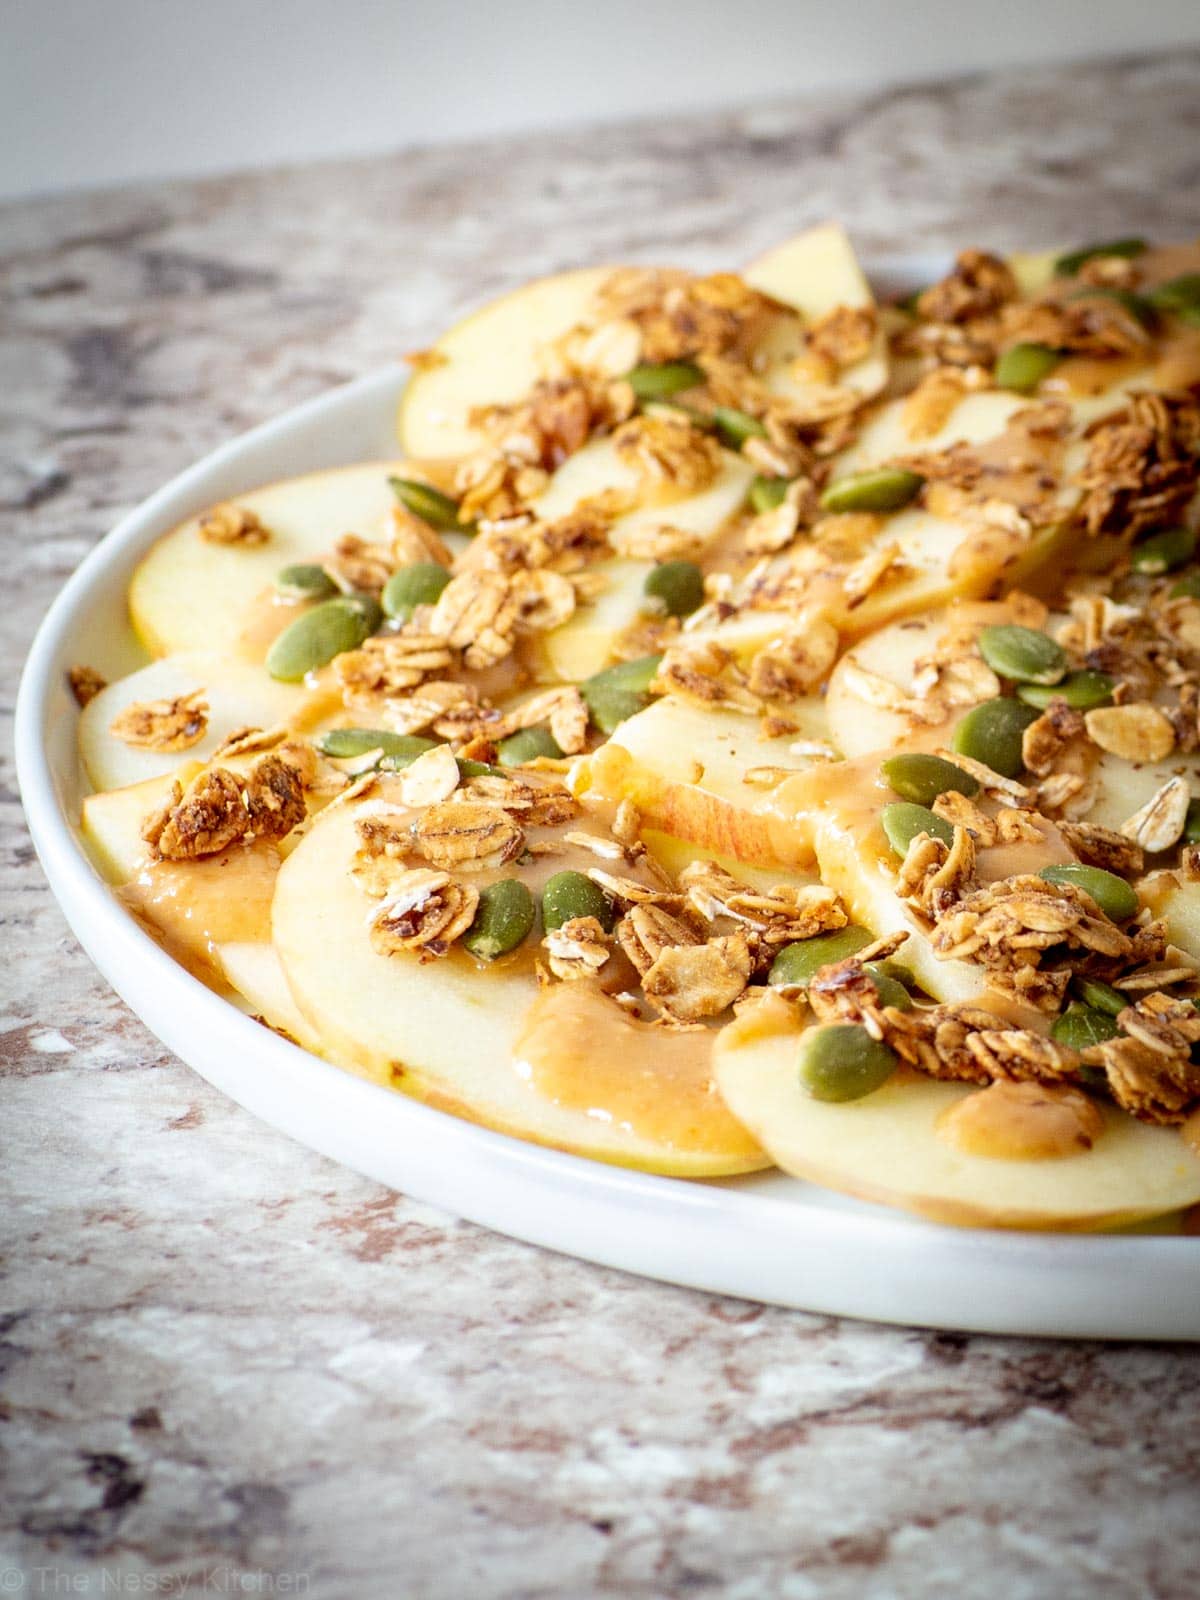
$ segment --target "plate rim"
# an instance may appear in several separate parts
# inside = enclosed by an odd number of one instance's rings
[[[647,1174],[536,1145],[461,1119],[352,1074],[275,1035],[210,990],[164,952],[119,904],[87,854],[66,806],[47,747],[47,733],[65,698],[61,673],[73,623],[90,608],[96,588],[181,518],[181,502],[209,503],[205,486],[271,446],[286,452],[294,435],[359,409],[395,408],[405,377],[391,366],[319,394],[217,447],[132,508],[88,553],[53,600],[32,641],[18,690],[14,734],[17,776],[28,828],[52,891],[75,936],[105,979],[168,1048],[247,1110],[309,1146],[414,1198],[511,1237],[638,1275],[709,1292],[887,1323],[994,1333],[1094,1338],[1200,1340],[1200,1278],[1195,1277],[1196,1241],[1186,1236],[1041,1233],[952,1228],[874,1207],[808,1208],[784,1196],[739,1189],[737,1180],[700,1181]],[[877,262],[873,277],[919,275],[912,257]]]

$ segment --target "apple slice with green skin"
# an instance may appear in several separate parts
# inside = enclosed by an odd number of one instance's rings
[[[754,768],[777,766],[802,774],[819,764],[812,757],[796,754],[791,747],[799,741],[825,742],[827,735],[823,705],[819,696],[790,704],[789,715],[799,726],[797,732],[772,740],[762,739],[758,719],[736,711],[699,706],[666,696],[621,725],[612,739],[589,758],[579,780],[608,799],[633,801],[647,827],[674,836],[716,856],[767,866],[775,862],[791,868],[811,864],[813,828],[807,816],[780,815],[774,800],[776,791],[745,781]]]
[[[545,374],[541,352],[575,328],[595,320],[597,293],[615,268],[593,267],[566,272],[532,282],[494,301],[459,322],[436,342],[429,361],[422,363],[404,390],[399,406],[398,433],[404,453],[418,457],[461,457],[477,450],[487,441],[468,419],[474,408],[520,401]]]
[[[1086,1231],[1114,1227],[1174,1211],[1200,1200],[1200,1161],[1174,1129],[1148,1126],[1101,1102],[1093,1102],[1104,1126],[1089,1150],[1040,1160],[978,1155],[957,1147],[945,1137],[945,1117],[978,1091],[967,1085],[940,1082],[900,1069],[881,1088],[859,1100],[837,1103],[815,1100],[802,1087],[797,1063],[802,1024],[767,1003],[765,1016],[749,1011],[722,1030],[714,1052],[717,1082],[727,1104],[785,1171],[821,1186],[945,1223],[979,1227]]]
[[[437,1107],[527,1140],[622,1165],[682,1176],[715,1176],[753,1170],[767,1164],[759,1148],[711,1090],[709,1032],[679,1034],[675,1043],[663,1030],[625,1018],[613,1003],[582,983],[553,984],[539,993],[531,945],[489,967],[459,949],[423,964],[416,954],[382,955],[370,943],[368,920],[372,905],[349,873],[358,844],[355,823],[362,807],[351,804],[328,811],[288,859],[279,876],[273,911],[274,940],[292,993],[331,1059]],[[548,858],[555,870],[565,859]]]
[[[200,518],[190,519],[159,539],[134,572],[129,591],[129,612],[136,634],[152,656],[189,650],[237,651],[250,660],[261,661],[275,633],[289,620],[293,608],[272,605],[274,579],[285,566],[316,561],[345,533],[352,532],[369,541],[390,542],[395,497],[387,479],[406,470],[402,462],[372,462],[315,473],[269,485],[238,497],[234,503],[255,513],[271,536],[261,545],[211,543],[200,535]]]
[[[748,285],[801,313],[804,323],[811,323],[839,307],[874,307],[874,297],[843,226],[832,222],[809,229],[758,257],[742,273]],[[769,365],[766,380],[772,392],[799,400],[821,386],[793,369],[804,350],[804,327],[782,323],[769,335],[766,347],[759,353]],[[837,376],[837,385],[854,389],[865,398],[881,393],[887,384],[889,371],[886,334],[878,328],[869,355]]]
[[[223,740],[240,727],[269,728],[285,722],[299,731],[313,727],[325,714],[337,714],[341,698],[328,691],[315,691],[271,679],[262,668],[213,652],[189,652],[166,657],[108,686],[81,711],[79,726],[79,749],[89,781],[97,791],[123,787],[175,771],[184,762],[207,761]],[[136,703],[174,699],[201,690],[208,705],[205,736],[184,752],[161,751],[129,744],[112,732],[112,723],[122,710]]]

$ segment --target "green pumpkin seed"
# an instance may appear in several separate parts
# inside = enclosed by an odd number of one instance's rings
[[[948,845],[953,844],[954,830],[952,825],[923,805],[907,801],[887,803],[881,810],[880,821],[892,849],[901,857],[905,856],[913,840],[923,832],[943,841]]]
[[[955,752],[981,762],[1004,777],[1014,778],[1023,770],[1022,737],[1025,728],[1039,716],[1038,709],[1019,700],[1000,697],[976,705],[960,720],[955,729],[952,742]]]
[[[396,497],[406,509],[438,531],[468,532],[470,527],[460,522],[458,505],[454,500],[429,484],[392,475],[388,481]]]
[[[1147,242],[1142,238],[1132,237],[1082,247],[1061,256],[1054,262],[1054,273],[1059,276],[1075,276],[1088,261],[1098,257],[1116,257],[1131,259],[1143,253],[1147,248]]]
[[[801,1087],[815,1100],[830,1102],[846,1102],[860,1099],[879,1089],[895,1070],[899,1058],[886,1044],[873,1038],[866,1028],[857,1024],[833,1024],[808,1030],[800,1040],[798,1070]]]
[[[579,685],[580,693],[588,709],[592,723],[603,734],[612,734],[621,723],[645,708],[649,702],[648,687],[656,675],[662,660],[661,653],[619,663],[596,674]]]
[[[1176,569],[1191,560],[1196,550],[1196,533],[1188,527],[1179,526],[1164,530],[1147,538],[1137,545],[1131,554],[1131,567],[1142,575],[1157,576]]]
[[[1169,598],[1183,598],[1200,599],[1200,572],[1191,572],[1175,582],[1169,590]]]
[[[310,672],[317,670],[341,653],[357,649],[378,625],[378,607],[372,603],[373,609],[357,596],[344,596],[325,601],[304,612],[275,638],[266,656],[266,669],[273,679],[288,682],[300,682]]]
[[[740,450],[743,444],[752,437],[767,437],[767,429],[759,419],[745,412],[727,406],[715,406],[711,415],[711,421],[721,442],[731,449]]]
[[[625,376],[639,402],[660,401],[704,383],[704,372],[692,362],[640,363]]]
[[[378,750],[391,767],[397,770],[407,766],[436,745],[435,740],[415,735],[405,735],[386,730],[353,727],[328,730],[317,737],[314,744],[322,754],[334,759],[351,759]]]
[[[1053,370],[1060,360],[1059,353],[1050,347],[1036,343],[1022,342],[1009,347],[998,358],[995,369],[995,380],[998,387],[1022,393],[1029,393]]]
[[[1106,674],[1090,668],[1070,673],[1055,685],[1021,684],[1015,689],[1019,699],[1029,705],[1042,709],[1048,707],[1052,699],[1061,698],[1073,709],[1087,710],[1110,703],[1116,682]]]
[[[754,512],[760,514],[776,509],[785,500],[790,481],[785,478],[758,475],[751,481],[747,495],[748,503]]]
[[[501,767],[510,768],[541,758],[562,759],[564,752],[547,728],[539,726],[520,730],[500,741],[498,748],[498,759]]]
[[[1073,989],[1085,1006],[1113,1017],[1117,1016],[1131,1003],[1129,999],[1113,986],[1098,979],[1080,976],[1073,981]]]
[[[548,932],[558,929],[566,922],[580,917],[594,917],[607,932],[615,925],[617,913],[615,907],[598,884],[579,871],[567,870],[554,874],[547,882],[542,893],[542,918],[544,929]]]
[[[953,791],[969,797],[978,793],[981,786],[978,780],[950,761],[934,755],[920,752],[907,752],[887,758],[880,766],[880,777],[893,791],[904,799],[928,806],[942,793]]]
[[[1051,1029],[1051,1036],[1053,1040],[1077,1051],[1081,1051],[1093,1045],[1102,1043],[1116,1036],[1120,1031],[1113,1017],[1103,1011],[1073,1002],[1056,1020]]]
[[[845,960],[874,941],[874,935],[860,926],[849,924],[843,928],[789,944],[780,949],[771,966],[768,980],[771,986],[803,990],[808,988],[815,974],[820,968]]]
[[[1186,816],[1183,837],[1184,842],[1188,844],[1200,843],[1200,799],[1192,799],[1189,804]]]
[[[979,636],[978,645],[983,659],[999,676],[1019,682],[1047,685],[1057,684],[1066,672],[1067,658],[1060,646],[1044,632],[1013,624],[1001,624],[985,628]]]
[[[1179,312],[1200,307],[1200,273],[1189,272],[1162,283],[1146,292],[1146,298],[1158,308],[1172,312]]]
[[[457,762],[461,778],[466,778],[486,776],[506,776],[504,769],[496,765],[485,763],[469,758],[458,757]]]
[[[1190,306],[1177,312],[1177,316],[1187,325],[1193,327],[1200,327],[1200,306]]]
[[[317,564],[293,564],[281,569],[275,579],[276,590],[284,597],[313,600],[321,600],[338,594],[338,587],[324,567]]]
[[[913,1009],[913,1001],[905,985],[886,970],[884,963],[867,963],[863,968],[863,972],[871,977],[879,996],[880,1005],[906,1011]]]
[[[913,973],[894,958],[886,958],[882,961],[867,963],[871,973],[881,972],[893,979],[909,992],[917,985]]]
[[[1086,892],[1106,916],[1115,922],[1125,921],[1135,915],[1138,909],[1137,893],[1125,880],[1106,870],[1078,863],[1051,865],[1042,869],[1039,875],[1048,882],[1073,886]]]
[[[865,512],[884,513],[898,510],[910,503],[926,481],[919,474],[899,468],[881,468],[849,475],[834,482],[822,493],[821,508],[831,513]]]
[[[682,559],[660,563],[647,575],[644,585],[644,593],[657,613],[678,617],[688,616],[702,605],[705,597],[703,573],[696,563]]]
[[[535,903],[527,886],[518,879],[510,878],[496,881],[481,890],[477,912],[471,925],[461,942],[473,955],[485,960],[493,960],[516,949],[532,930],[536,916]]]
[[[1116,303],[1141,326],[1148,329],[1154,326],[1157,316],[1155,308],[1147,299],[1127,289],[1103,286],[1088,286],[1072,293],[1068,298],[1071,302],[1092,298],[1108,299]]]
[[[417,605],[434,605],[450,581],[450,572],[436,562],[419,562],[401,567],[391,575],[382,591],[382,604],[384,612],[390,617],[408,621]]]

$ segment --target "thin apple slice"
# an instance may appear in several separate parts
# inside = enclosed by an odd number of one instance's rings
[[[1015,1159],[976,1155],[955,1147],[939,1129],[948,1112],[978,1091],[964,1085],[934,1081],[901,1069],[879,1089],[859,1101],[840,1103],[819,1102],[803,1091],[797,1069],[798,1022],[749,1012],[722,1030],[714,1053],[718,1086],[728,1105],[785,1171],[829,1189],[954,1225],[1027,1229],[1086,1230],[1109,1228],[1170,1212],[1200,1200],[1200,1161],[1174,1129],[1148,1126],[1105,1104],[1095,1103],[1104,1128],[1090,1149],[1050,1159]]]
[[[813,860],[813,820],[806,814],[779,814],[777,790],[758,781],[773,766],[802,775],[820,764],[819,758],[797,753],[793,746],[805,742],[823,745],[827,737],[822,700],[818,696],[788,706],[799,731],[769,741],[762,737],[758,719],[736,711],[698,706],[667,696],[622,724],[612,739],[589,758],[582,781],[607,798],[634,802],[646,826],[689,842],[720,857],[764,865],[804,866]]]
[[[387,478],[404,470],[403,463],[372,462],[315,473],[270,485],[237,497],[236,504],[255,513],[270,535],[263,544],[221,544],[208,541],[200,533],[200,518],[192,518],[161,538],[140,563],[131,580],[128,602],[133,626],[146,649],[155,657],[188,650],[236,651],[261,662],[274,635],[287,621],[287,608],[271,605],[273,581],[284,566],[318,560],[343,533],[352,532],[369,541],[390,542],[395,499]]]
[[[474,452],[485,442],[482,434],[470,424],[470,414],[474,408],[515,402],[528,393],[539,378],[545,375],[541,353],[571,330],[594,319],[597,292],[613,271],[611,267],[592,267],[566,272],[530,283],[490,303],[457,323],[437,343],[406,386],[399,407],[398,430],[403,451],[415,457],[460,457]]]
[[[833,221],[809,229],[760,256],[744,269],[743,277],[750,286],[801,313],[804,323],[811,323],[839,307],[858,308],[874,306],[874,297],[844,228]],[[767,344],[758,354],[767,363],[766,382],[771,391],[800,401],[821,386],[795,366],[804,357],[804,326],[780,323],[769,336]],[[865,398],[881,393],[888,381],[887,341],[883,328],[877,329],[869,356],[838,374],[837,385],[854,389]]]
[[[358,844],[355,825],[360,808],[352,804],[328,811],[284,864],[278,879],[273,912],[274,940],[292,993],[330,1058],[447,1111],[525,1139],[615,1163],[686,1176],[711,1176],[752,1170],[765,1164],[760,1150],[712,1092],[708,1055],[712,1035],[704,1031],[669,1037],[664,1031],[623,1018],[618,1008],[584,984],[553,984],[540,995],[530,949],[488,968],[460,950],[423,964],[415,954],[382,955],[371,946],[368,925],[369,903],[349,872]]]
[[[213,652],[189,652],[166,657],[108,686],[82,710],[79,725],[79,748],[88,779],[97,791],[123,787],[176,770],[185,761],[207,761],[221,742],[240,727],[268,728],[284,722],[296,728],[309,728],[325,709],[335,709],[328,694],[272,680],[262,668]],[[206,731],[201,739],[182,753],[131,745],[112,732],[113,720],[127,707],[139,703],[173,699],[201,691],[208,706]]]
[[[218,956],[225,977],[249,1013],[311,1052],[321,1055],[321,1041],[295,1003],[274,944],[262,941],[226,942],[219,947]]]

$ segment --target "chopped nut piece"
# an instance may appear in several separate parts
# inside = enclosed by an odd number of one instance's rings
[[[611,946],[609,938],[598,919],[588,916],[570,919],[545,935],[543,942],[551,972],[560,979],[572,981],[593,977],[611,958]]]
[[[69,685],[78,705],[82,708],[89,704],[107,685],[107,680],[97,670],[85,665],[78,664],[71,667],[68,672]]]
[[[201,537],[208,542],[229,545],[240,544],[250,546],[262,545],[270,539],[270,531],[262,524],[255,511],[227,502],[216,506],[200,519],[199,530]]]
[[[1183,777],[1175,776],[1167,780],[1145,804],[1122,825],[1120,832],[1147,852],[1156,853],[1170,848],[1182,837],[1191,797],[1187,781]]]
[[[440,956],[470,927],[478,908],[479,894],[474,886],[457,882],[444,872],[413,868],[397,872],[388,883],[385,897],[370,920],[370,940],[374,949],[385,955],[419,950],[423,960]]]
[[[506,811],[497,806],[470,800],[454,799],[432,805],[417,819],[413,829],[414,842],[420,853],[436,867],[446,870],[453,868],[470,871],[482,871],[499,866],[511,860],[520,852],[523,842],[523,831]]]
[[[204,737],[208,726],[208,704],[205,691],[201,689],[176,698],[136,703],[126,706],[110,723],[110,732],[124,743],[161,752],[177,752],[191,748]]]
[[[1175,730],[1169,718],[1154,706],[1144,702],[1131,702],[1125,704],[1097,708],[1086,712],[1084,719],[1089,738],[1103,750],[1127,760],[1137,762],[1158,761],[1166,758],[1175,746]]]

